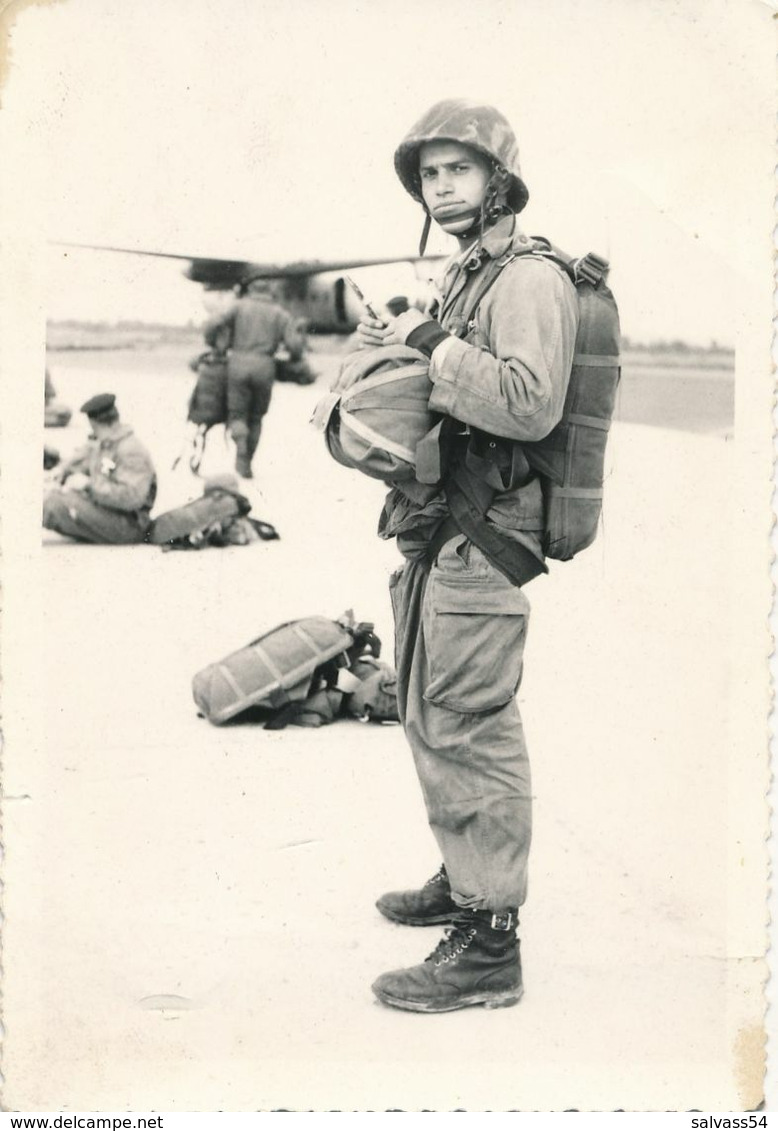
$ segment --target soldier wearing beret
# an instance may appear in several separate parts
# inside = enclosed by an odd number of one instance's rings
[[[103,393],[92,397],[80,407],[88,419],[92,434],[87,444],[62,466],[55,478],[58,486],[45,495],[43,509],[43,526],[78,541],[117,544],[143,542],[150,523],[150,512],[156,496],[157,478],[149,453],[136,437],[130,427],[121,422],[113,394]]]

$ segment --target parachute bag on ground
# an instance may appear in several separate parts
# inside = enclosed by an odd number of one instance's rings
[[[361,681],[360,686],[345,697],[344,714],[364,721],[377,722],[399,722],[397,703],[397,679],[395,671],[385,662],[369,657],[362,657],[353,664],[350,670],[353,675]]]
[[[151,544],[164,546],[203,532],[217,523],[223,524],[228,523],[238,517],[248,513],[251,504],[244,497],[227,491],[216,490],[179,507],[163,513],[152,521],[147,538]]]
[[[356,469],[371,477],[387,481],[402,481],[414,478],[417,443],[432,429],[437,417],[430,411],[428,403],[432,385],[428,375],[429,361],[422,353],[407,346],[397,345],[357,351],[346,359],[334,390],[317,405],[312,421],[324,432],[328,449],[335,460],[344,466]]]
[[[275,711],[305,700],[311,692],[319,671],[330,662],[336,668],[350,664],[349,651],[358,648],[360,652],[370,641],[375,653],[380,651],[380,643],[372,634],[372,625],[361,624],[354,627],[345,616],[342,622],[315,616],[284,623],[265,633],[246,646],[198,672],[193,679],[193,697],[200,712],[214,725],[224,723],[252,707],[260,707]]]

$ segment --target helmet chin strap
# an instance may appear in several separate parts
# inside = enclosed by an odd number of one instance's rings
[[[419,252],[420,258],[424,256],[429,236],[431,225],[431,215],[425,210],[425,218],[419,245]]]
[[[482,213],[482,208],[476,209],[463,209],[459,215],[447,217],[450,221],[455,223],[464,220],[471,220],[467,228],[461,232],[448,232],[458,238],[467,237],[478,230],[481,223]],[[425,210],[425,218],[419,248],[419,255],[424,255],[428,241],[432,218],[429,212]],[[439,226],[445,231],[447,230],[445,223],[438,220]]]
[[[470,240],[478,238],[480,251],[480,241],[487,227],[491,227],[500,217],[508,212],[505,203],[505,194],[500,183],[504,170],[495,169],[486,186],[483,199],[478,209],[464,209],[459,217],[450,219],[462,219],[472,215],[472,222],[464,231],[453,233],[459,240]],[[424,257],[431,226],[431,216],[425,205],[425,218],[419,246],[419,255]],[[441,227],[446,228],[438,221]]]

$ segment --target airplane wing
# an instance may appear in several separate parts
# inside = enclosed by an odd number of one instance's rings
[[[133,248],[77,243],[66,241],[51,241],[58,246],[66,246],[92,250],[107,251],[176,260],[190,264],[184,271],[186,277],[208,289],[228,289],[240,282],[249,274],[257,278],[279,279],[305,278],[331,272],[398,263],[416,262],[420,260],[419,254],[361,259],[348,258],[327,260],[314,259],[276,263],[236,260],[218,257],[201,257],[168,252]]]
[[[313,333],[350,333],[355,329],[363,308],[346,286],[341,272],[366,270],[370,275],[370,298],[374,301],[388,301],[390,296],[404,295],[411,304],[423,309],[426,305],[431,274],[444,257],[411,255],[386,257],[295,260],[279,263],[231,259],[223,257],[185,255],[172,252],[55,240],[50,242],[59,246],[120,253],[178,261],[186,264],[182,275],[203,287],[216,304],[249,276],[271,280],[276,298]],[[376,279],[376,271],[382,273],[382,280]]]

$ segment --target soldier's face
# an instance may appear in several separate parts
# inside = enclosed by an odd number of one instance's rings
[[[419,172],[423,199],[432,217],[446,232],[456,235],[469,229],[482,204],[491,173],[490,164],[481,154],[467,146],[451,141],[427,142],[421,147],[419,157]]]

